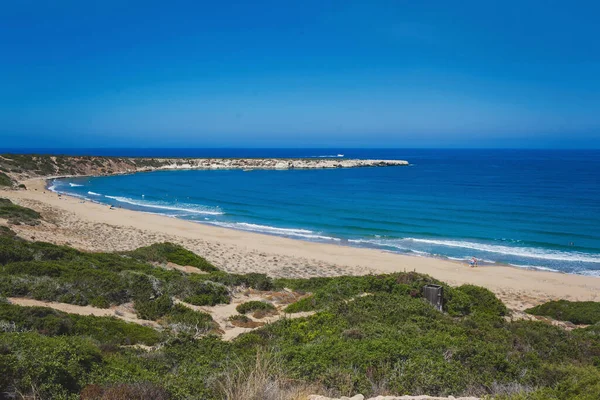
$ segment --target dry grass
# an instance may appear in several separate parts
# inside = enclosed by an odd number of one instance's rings
[[[271,354],[258,352],[254,362],[250,365],[234,361],[232,367],[227,370],[218,383],[218,388],[223,400],[306,400],[310,394],[324,393],[324,389],[318,385],[290,379],[285,377],[282,360]]]

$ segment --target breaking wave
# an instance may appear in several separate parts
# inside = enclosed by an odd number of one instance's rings
[[[141,207],[163,210],[186,212],[194,214],[217,215],[225,214],[222,211],[198,205],[181,203],[174,207],[171,203],[163,203],[135,200],[130,198],[118,196],[104,196],[107,198],[112,199],[118,202],[124,203]]]

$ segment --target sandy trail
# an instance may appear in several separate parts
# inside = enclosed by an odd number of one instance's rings
[[[81,306],[65,303],[43,301],[27,298],[9,297],[8,300],[11,304],[30,307],[45,307],[50,308],[67,313],[88,316],[92,315],[102,317],[114,317],[125,321],[156,328],[160,326],[158,323],[154,321],[139,319],[131,307],[125,305],[115,306],[105,309],[88,306]]]
[[[504,266],[487,266],[474,269],[462,263],[432,258],[407,256],[371,249],[355,248],[341,245],[316,243],[228,229],[157,215],[121,209],[110,210],[107,206],[65,196],[59,196],[46,190],[42,180],[25,181],[28,190],[0,192],[0,196],[41,212],[47,222],[37,226],[14,226],[13,230],[25,238],[70,245],[79,249],[91,251],[124,251],[162,241],[178,243],[204,257],[226,271],[239,273],[260,272],[276,277],[298,277],[351,275],[405,271],[414,271],[427,274],[453,285],[469,283],[486,287],[493,291],[512,309],[520,310],[551,299],[586,300],[600,301],[600,278],[524,269]]]

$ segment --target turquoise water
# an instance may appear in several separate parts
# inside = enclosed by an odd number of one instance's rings
[[[51,189],[84,197],[94,201],[226,227],[308,240],[377,248],[397,252],[424,256],[429,255],[465,260],[473,256],[490,265],[498,263],[534,268],[600,276],[600,151],[482,150],[254,150],[165,151],[165,156],[283,157],[324,156],[342,154],[347,158],[373,158],[406,159],[412,164],[407,167],[314,170],[264,171],[169,171],[105,177],[67,179],[54,181]],[[159,155],[130,152],[125,155]]]

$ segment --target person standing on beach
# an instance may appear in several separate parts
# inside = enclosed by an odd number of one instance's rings
[[[477,259],[474,257],[473,256],[470,262],[470,266],[473,267],[477,267]]]

